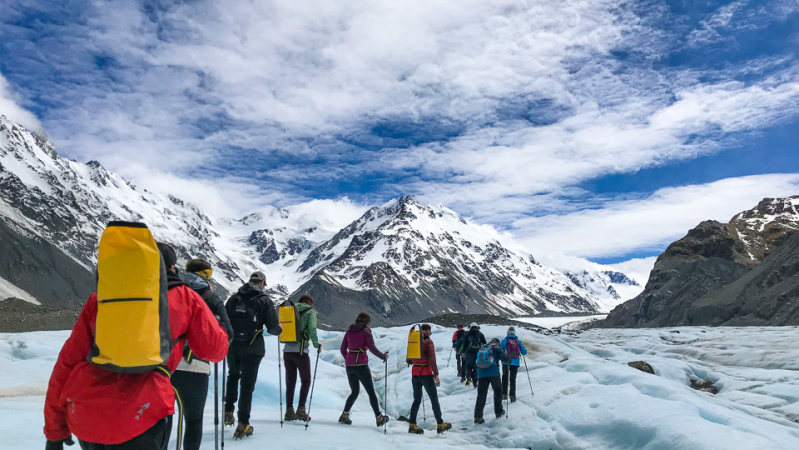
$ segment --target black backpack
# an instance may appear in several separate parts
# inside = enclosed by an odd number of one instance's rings
[[[467,337],[467,347],[468,351],[474,353],[478,351],[482,346],[480,339],[480,334],[472,334]]]
[[[244,300],[239,294],[235,294],[228,300],[228,314],[234,332],[233,339],[234,342],[244,342],[251,343],[259,332],[260,325],[260,321],[257,307],[258,303],[258,296],[254,296]]]

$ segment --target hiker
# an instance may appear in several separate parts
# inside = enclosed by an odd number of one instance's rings
[[[510,362],[503,362],[502,371],[502,386],[503,400],[510,398],[510,402],[516,402],[516,379],[520,364],[520,355],[527,355],[527,350],[519,338],[515,335],[515,328],[512,326],[507,329],[507,336],[501,342],[500,346],[508,355]]]
[[[310,343],[321,354],[322,347],[319,343],[317,335],[317,313],[313,307],[314,301],[310,295],[304,294],[299,299],[296,307],[300,320],[300,337],[298,342],[291,342],[284,345],[283,359],[285,363],[286,385],[286,400],[287,408],[285,416],[286,421],[300,420],[306,422],[311,420],[306,411],[305,404],[311,385],[311,364],[309,355]],[[295,389],[298,371],[301,382],[298,406],[296,413],[293,407]]]
[[[186,341],[198,357],[213,362],[222,361],[228,349],[228,338],[226,333],[198,294],[183,284],[174,267],[177,261],[176,253],[168,244],[159,243],[158,249],[166,269],[168,293],[168,310],[170,338],[174,345],[164,366],[141,373],[119,373],[87,361],[95,346],[98,307],[97,292],[93,293],[84,305],[70,336],[65,343],[55,364],[49,383],[44,407],[46,444],[47,450],[61,450],[64,444],[72,445],[71,433],[76,435],[83,450],[108,449],[122,449],[161,450],[167,446],[171,432],[175,395],[168,376],[178,366]]]
[[[477,389],[477,372],[476,361],[477,353],[482,345],[486,344],[486,338],[479,330],[478,324],[473,322],[469,327],[469,331],[463,335],[456,345],[465,354],[464,359],[464,377],[466,380],[466,386],[473,384]]]
[[[457,331],[454,332],[452,338],[452,346],[456,354],[457,376],[461,379],[461,383],[465,381],[465,377],[464,373],[463,366],[462,354],[456,344],[460,338],[462,338],[466,331],[464,329],[462,324],[457,324]]]
[[[437,433],[442,433],[447,430],[451,429],[452,425],[443,421],[436,387],[440,382],[435,353],[435,345],[430,337],[431,333],[431,326],[428,324],[421,324],[421,331],[424,342],[424,358],[420,360],[405,359],[408,365],[413,365],[412,372],[413,402],[411,407],[409,433],[416,434],[423,434],[424,430],[417,425],[417,416],[420,405],[422,401],[422,386],[428,394],[437,424]]]
[[[183,403],[184,419],[184,426],[183,447],[187,450],[199,450],[202,439],[203,423],[203,416],[208,390],[211,367],[208,362],[195,357],[189,345],[184,346],[183,357],[171,378],[172,384],[177,390]],[[201,259],[193,259],[186,263],[183,279],[188,286],[200,295],[212,313],[220,322],[227,332],[229,343],[233,336],[233,330],[223,302],[214,291],[211,283],[212,267],[208,261]]]
[[[341,354],[345,357],[347,378],[351,389],[351,393],[346,401],[344,410],[339,419],[339,423],[350,425],[352,423],[350,417],[350,410],[358,397],[360,392],[361,383],[368,394],[370,403],[376,418],[376,423],[379,428],[390,419],[389,417],[381,412],[370,369],[368,363],[367,349],[386,363],[389,353],[381,353],[375,345],[370,327],[371,317],[367,313],[361,312],[345,334],[340,349]]]
[[[241,395],[238,401],[238,423],[232,438],[237,439],[252,435],[254,430],[249,421],[250,417],[252,398],[260,363],[265,354],[264,329],[271,335],[278,336],[282,331],[274,305],[264,290],[266,283],[266,277],[260,270],[252,273],[248,282],[243,285],[229,298],[226,307],[234,332],[234,336],[227,359],[229,369],[225,402],[225,425],[234,425],[233,415],[238,396],[239,381],[241,385]]]
[[[493,338],[489,343],[482,346],[477,355],[477,377],[478,381],[477,396],[474,414],[474,424],[480,424],[484,423],[483,414],[489,387],[493,388],[494,407],[494,411],[497,418],[502,417],[505,413],[502,405],[501,382],[499,365],[500,361],[510,361],[507,355],[501,347],[499,339]]]

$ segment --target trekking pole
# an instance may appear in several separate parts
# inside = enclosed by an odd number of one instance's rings
[[[227,374],[226,365],[226,357],[223,361],[223,365],[222,388],[222,396],[223,402],[225,402],[226,392],[226,372]],[[223,419],[222,426],[222,430],[220,442],[221,442],[221,449],[224,450],[224,429],[225,423]]]
[[[522,357],[522,358],[524,362],[528,380],[528,382],[530,386],[531,391],[531,395],[534,396],[532,385],[529,374],[529,370],[526,363],[526,359],[523,354]]]
[[[283,426],[283,419],[282,386],[282,367],[280,351],[280,342],[278,339],[277,344],[278,351],[277,356],[279,368],[279,392],[280,414],[280,423],[281,429]]]
[[[318,365],[320,353],[321,352],[317,351],[317,355],[314,370],[311,389],[310,391],[310,395],[307,412],[306,414],[310,414],[312,404],[313,394],[315,383],[315,381]],[[308,428],[308,423],[310,419],[310,415],[308,420],[306,420],[305,426],[305,430],[309,429]]]
[[[384,409],[387,413],[387,378],[388,371],[387,370],[387,357],[384,361],[384,366],[385,370],[384,375]],[[387,433],[387,421],[388,420],[384,421],[384,437]]]
[[[218,363],[214,363],[214,393],[215,399],[214,403],[215,415],[214,419],[215,441],[215,450],[218,450],[219,446],[219,401],[218,378]]]
[[[451,350],[448,358],[447,367],[449,367],[451,359],[453,349],[451,347]]]
[[[422,400],[423,418],[424,422],[426,422],[426,411],[424,399],[424,392],[422,392]]]

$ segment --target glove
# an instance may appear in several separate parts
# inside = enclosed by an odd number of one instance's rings
[[[48,440],[46,443],[45,450],[63,450],[63,445],[71,446],[75,444],[71,436],[69,438],[62,440],[56,441],[52,441]]]

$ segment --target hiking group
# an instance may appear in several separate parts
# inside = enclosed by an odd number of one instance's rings
[[[216,439],[219,435],[218,363],[222,361],[224,414],[223,427],[236,425],[232,438],[241,439],[254,433],[250,420],[252,400],[260,364],[265,355],[264,330],[284,344],[282,357],[286,381],[286,411],[282,421],[304,421],[307,430],[317,365],[322,348],[317,335],[318,318],[313,298],[305,293],[296,302],[286,301],[277,308],[265,291],[267,277],[258,270],[224,303],[214,290],[211,264],[203,259],[189,259],[183,272],[178,268],[176,251],[166,243],[156,243],[146,225],[133,222],[110,222],[100,239],[97,268],[97,289],[85,303],[71,333],[58,356],[48,386],[44,407],[46,450],[62,450],[64,445],[73,445],[73,433],[83,450],[165,450],[170,439],[176,402],[178,406],[177,449],[199,450],[203,432],[203,417],[213,362]],[[528,353],[511,326],[505,339],[487,341],[475,322],[465,331],[460,325],[452,340],[461,381],[478,388],[473,422],[480,424],[489,386],[493,387],[495,415],[503,416],[502,397],[515,401],[515,386],[520,356]],[[364,386],[378,427],[385,427],[390,417],[382,412],[368,362],[368,351],[383,361],[386,381],[388,353],[377,349],[370,327],[371,316],[361,312],[342,338],[341,349],[350,390],[338,423],[352,425],[351,409]],[[410,332],[406,363],[412,366],[413,401],[411,406],[409,433],[424,434],[416,420],[425,389],[428,394],[440,434],[453,426],[442,419],[437,387],[440,382],[430,324],[415,325]],[[301,382],[296,411],[294,405],[297,376]],[[310,348],[317,349],[312,379]]]

